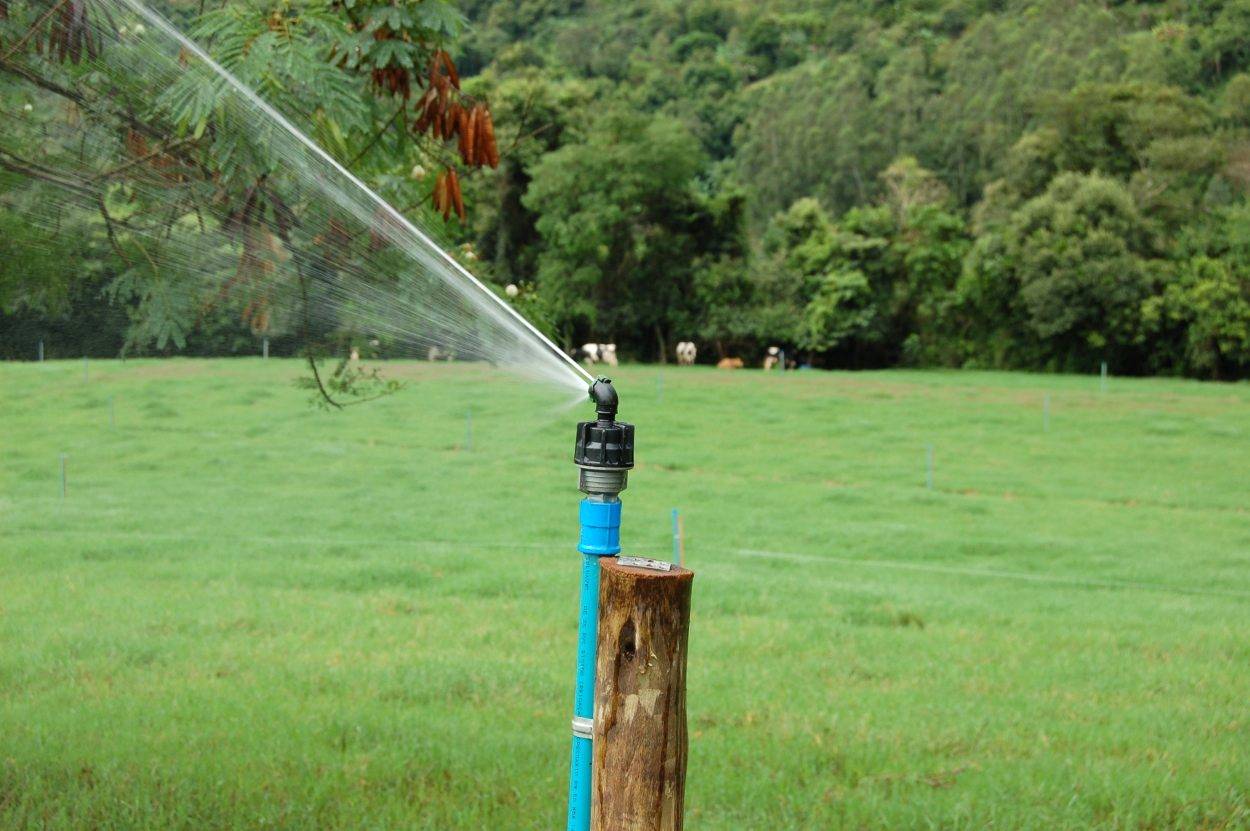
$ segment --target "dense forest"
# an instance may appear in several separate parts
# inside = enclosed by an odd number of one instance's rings
[[[405,136],[372,144],[359,172],[399,205],[408,190],[435,190],[426,210],[444,214],[448,239],[494,286],[516,285],[514,303],[562,343],[615,342],[626,359],[670,361],[677,340],[694,340],[704,361],[732,355],[755,363],[773,344],[822,367],[950,366],[1089,371],[1105,360],[1117,371],[1233,379],[1250,373],[1250,0],[1139,3],[1066,0],[764,1],[473,0],[447,6],[458,15],[413,23],[455,60],[466,96],[489,103],[499,135],[498,166],[476,165],[462,175],[464,219],[439,201],[430,148]],[[68,278],[16,250],[27,230],[14,210],[1,214],[0,355],[30,357],[32,337],[54,332],[78,351],[251,351],[246,325],[200,318],[175,340],[152,337],[135,296],[110,290],[107,264]],[[175,3],[212,49],[227,10],[262,20],[275,8],[380,15],[395,7],[428,10],[437,4],[252,2],[206,11],[215,30]],[[377,73],[403,60],[383,51],[364,67],[383,123],[388,94]],[[1,96],[7,122],[20,105],[11,88]],[[106,247],[74,251],[74,257],[108,259]]]

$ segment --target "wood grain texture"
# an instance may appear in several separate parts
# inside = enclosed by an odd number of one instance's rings
[[[679,831],[683,828],[684,792],[687,752],[686,695],[687,645],[693,572],[678,568],[664,572],[620,566],[615,560],[604,558],[601,568],[594,725],[591,831]]]

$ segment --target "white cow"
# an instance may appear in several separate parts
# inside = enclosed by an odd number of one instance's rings
[[[676,349],[676,354],[678,365],[694,365],[697,355],[697,348],[693,342],[683,341],[677,344]]]
[[[763,363],[763,369],[767,371],[776,367],[779,363],[781,359],[781,351],[779,347],[775,346],[770,346],[767,350],[767,354]]]
[[[427,360],[432,361],[454,361],[456,353],[450,350],[445,350],[436,345],[431,345],[427,351]]]
[[[615,343],[587,343],[582,345],[580,350],[582,362],[588,366],[601,363],[614,367],[619,366],[617,355],[617,348]]]

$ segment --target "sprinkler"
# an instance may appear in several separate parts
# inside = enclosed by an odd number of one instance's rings
[[[596,420],[578,423],[574,459],[579,471],[579,489],[586,494],[579,507],[580,535],[578,548],[582,556],[571,768],[567,831],[588,831],[590,822],[591,792],[592,737],[600,567],[600,558],[619,555],[621,505],[619,494],[626,488],[628,472],[633,466],[634,426],[615,420],[619,399],[610,379],[601,376],[589,386],[589,396],[596,406]]]

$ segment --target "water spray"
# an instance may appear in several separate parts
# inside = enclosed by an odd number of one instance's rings
[[[351,197],[335,199],[346,208],[360,208],[359,195],[363,195],[365,202],[388,221],[379,222],[377,216],[363,214],[360,219],[377,233],[395,238],[394,242],[402,242],[404,234],[419,244],[422,251],[463,281],[469,289],[461,289],[462,296],[483,313],[501,315],[512,324],[521,326],[524,331],[561,360],[575,373],[590,378],[588,372],[510,304],[491,290],[407,217],[374,191],[336,159],[290,122],[287,117],[214,61],[202,47],[182,35],[170,22],[138,0],[119,0],[194,55],[249,104],[278,126],[306,152],[348,183],[352,189]],[[326,193],[332,197],[337,195],[333,186],[326,188]]]
[[[589,386],[589,396],[596,406],[596,420],[578,423],[573,461],[579,469],[579,488],[585,495],[579,506],[580,534],[578,549],[582,555],[571,766],[567,831],[587,831],[590,826],[592,743],[598,609],[601,557],[615,557],[620,551],[621,492],[626,488],[628,475],[634,460],[634,425],[616,421],[619,399],[610,379],[600,377]]]
[[[579,393],[593,376],[439,244],[440,227],[431,217],[401,212],[288,118],[142,0],[95,0],[79,24],[87,41],[100,47],[85,50],[72,73],[44,49],[9,49],[0,69],[26,95],[52,103],[69,95],[78,115],[23,127],[26,137],[50,148],[41,166],[56,170],[53,178],[3,158],[22,173],[5,196],[31,206],[23,218],[33,226],[60,234],[66,217],[103,219],[116,256],[134,267],[141,293],[159,281],[162,306],[190,321],[209,308],[231,312],[267,337],[283,336],[290,352],[296,335],[309,347],[345,331],[383,338],[392,357],[428,355],[431,349],[496,366]],[[176,130],[192,107],[206,108],[193,134]],[[45,76],[65,78],[65,91],[38,83]],[[211,168],[229,158],[229,176],[217,176]],[[36,30],[39,15],[23,6]]]

